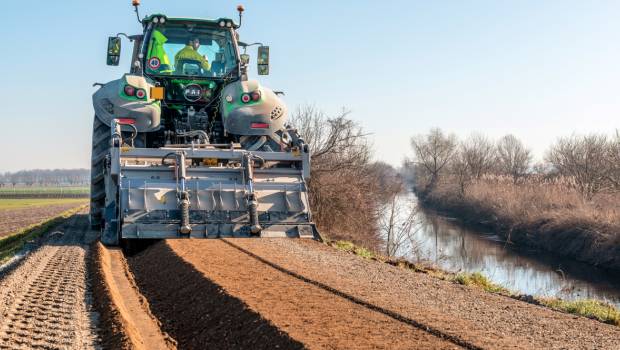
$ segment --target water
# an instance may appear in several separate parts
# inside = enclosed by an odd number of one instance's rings
[[[620,275],[599,269],[590,265],[559,257],[549,253],[530,250],[507,244],[493,232],[480,232],[464,228],[454,219],[445,217],[430,211],[418,210],[415,216],[416,223],[410,232],[397,234],[396,241],[400,243],[395,255],[416,262],[422,261],[431,262],[445,270],[453,272],[481,272],[494,282],[518,293],[541,296],[556,297],[568,300],[592,298],[608,302],[620,307]],[[415,196],[405,196],[400,199],[401,203],[415,203]],[[401,221],[406,216],[403,209],[399,214]]]

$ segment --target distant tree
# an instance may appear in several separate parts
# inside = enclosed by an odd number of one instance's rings
[[[469,164],[466,157],[465,146],[461,143],[459,146],[457,151],[452,159],[450,163],[449,169],[450,173],[454,178],[459,187],[460,194],[461,196],[465,195],[466,188],[472,177]]]
[[[615,137],[609,143],[607,160],[609,171],[608,179],[615,191],[620,191],[620,130],[616,130]]]
[[[60,186],[65,185],[85,185],[89,183],[90,179],[90,171],[87,169],[55,169],[51,170],[43,169],[35,169],[33,170],[23,170],[12,173],[5,173],[0,177],[0,181],[3,183],[15,186],[19,184],[27,185],[31,185],[35,184],[42,185]]]
[[[495,164],[496,157],[495,156],[495,145],[486,136],[479,134],[472,134],[462,145],[462,155],[463,159],[467,164],[467,168],[472,178],[477,179],[490,172]]]
[[[405,184],[405,180],[399,172],[391,165],[381,161],[377,161],[368,165],[368,171],[374,174],[379,197],[377,199],[382,203],[390,201],[392,197],[404,193],[406,189]]]
[[[561,138],[551,147],[546,156],[547,161],[553,165],[560,174],[571,178],[574,180],[576,188],[586,199],[590,199],[595,195],[609,186],[610,163],[609,162],[609,143],[606,135],[593,134],[583,136],[574,136]]]
[[[442,172],[447,166],[454,155],[457,148],[457,138],[453,135],[445,135],[440,128],[432,128],[427,135],[418,135],[411,138],[411,146],[414,152],[414,160],[417,167],[423,174],[429,176],[429,182],[425,190],[426,193],[432,190],[436,185]]]
[[[503,137],[498,141],[496,149],[498,171],[502,174],[507,175],[512,177],[514,183],[516,184],[518,180],[526,175],[532,160],[532,155],[530,150],[526,148],[522,142],[513,135],[510,134]]]

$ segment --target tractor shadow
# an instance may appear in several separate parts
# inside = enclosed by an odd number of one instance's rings
[[[303,349],[304,345],[297,341],[252,310],[243,301],[227,294],[223,288],[207,278],[178,256],[162,241],[150,246],[147,250],[127,259],[141,293],[148,299],[152,313],[160,320],[163,329],[177,341],[179,349],[203,349],[207,348],[222,349]]]

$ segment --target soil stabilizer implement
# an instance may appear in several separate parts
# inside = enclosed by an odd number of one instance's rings
[[[257,71],[259,75],[269,74],[269,47],[259,43],[247,44],[238,40],[243,7],[239,6],[239,24],[228,18],[208,19],[172,18],[159,14],[140,19],[144,33],[130,36],[122,33],[108,39],[107,65],[118,66],[121,54],[121,36],[133,42],[130,71],[121,78],[105,84],[93,95],[95,115],[93,129],[90,225],[102,229],[101,241],[108,245],[119,245],[122,240],[175,238],[258,237],[294,237],[320,239],[309,209],[306,181],[310,178],[310,155],[308,146],[288,123],[286,106],[275,92],[248,77],[249,55],[245,53],[248,47],[258,45]],[[132,2],[138,14],[139,0]]]

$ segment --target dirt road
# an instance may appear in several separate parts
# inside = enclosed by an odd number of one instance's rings
[[[86,263],[88,243],[96,237],[88,228],[88,220],[85,214],[74,216],[67,222],[52,232],[46,243],[32,253],[15,269],[0,277],[0,349],[88,349],[96,347],[96,337],[94,329],[96,325],[96,315],[90,311],[90,296],[88,290]]]
[[[350,255],[312,241],[235,239],[231,240],[181,240],[162,242],[128,260],[139,287],[149,301],[153,312],[162,322],[163,329],[178,341],[179,348],[196,349],[209,345],[215,348],[257,348],[398,349],[427,348],[537,349],[541,348],[616,349],[620,341],[620,328],[551,310],[446,282],[421,274]]]

